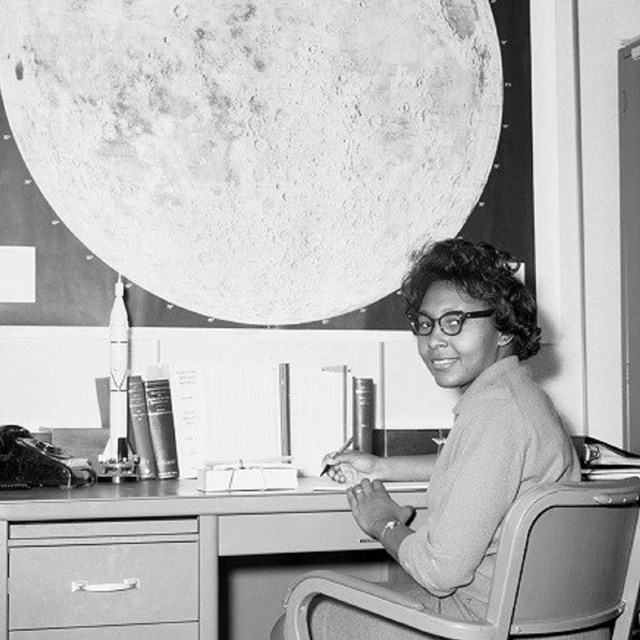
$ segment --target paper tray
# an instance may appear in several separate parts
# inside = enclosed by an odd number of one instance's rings
[[[253,467],[249,468],[228,468],[224,469],[204,468],[198,470],[197,483],[197,489],[204,492],[255,491],[281,490],[294,489],[298,488],[297,468],[291,467]]]

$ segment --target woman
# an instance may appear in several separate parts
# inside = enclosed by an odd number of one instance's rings
[[[454,424],[437,460],[427,456],[378,457],[353,451],[326,457],[331,477],[353,485],[346,492],[355,519],[363,531],[379,541],[412,578],[403,585],[388,585],[421,599],[429,610],[463,620],[484,619],[502,521],[513,502],[535,484],[552,481],[579,481],[581,465],[549,397],[534,382],[522,362],[536,353],[540,348],[534,297],[516,276],[517,264],[510,255],[483,243],[472,243],[459,238],[435,243],[417,257],[402,286],[407,305],[407,314],[417,341],[418,352],[439,386],[459,389],[463,395],[454,408]],[[371,616],[319,598],[310,617],[315,638],[420,638],[425,637],[389,622],[381,633],[379,620],[372,635]],[[424,479],[430,476],[426,523],[416,531],[410,527],[410,510],[394,503],[380,481]]]

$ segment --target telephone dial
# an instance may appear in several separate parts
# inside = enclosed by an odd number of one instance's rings
[[[96,474],[89,461],[83,458],[74,458],[66,454],[58,447],[34,438],[28,430],[16,425],[0,426],[0,489],[10,489],[40,487],[45,486],[72,487],[93,484],[96,480]]]

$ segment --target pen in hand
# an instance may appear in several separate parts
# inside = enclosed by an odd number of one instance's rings
[[[335,455],[338,455],[343,453],[350,447],[353,442],[353,438],[349,438],[336,453]],[[330,468],[333,465],[327,464],[326,463],[320,475],[321,476],[322,476],[327,473],[327,472]]]

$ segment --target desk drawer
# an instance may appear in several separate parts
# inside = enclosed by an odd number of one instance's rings
[[[228,556],[279,553],[297,553],[321,551],[341,551],[382,548],[378,542],[369,538],[361,531],[350,512],[328,512],[324,513],[292,513],[221,516],[219,520],[219,552],[221,556]],[[424,514],[419,511],[414,526],[419,526]]]
[[[9,555],[9,628],[13,630],[104,625],[193,621],[198,620],[198,546],[196,542],[164,542],[102,545],[23,547],[11,549]]]
[[[9,526],[9,536],[12,541],[21,540],[35,540],[51,538],[82,538],[139,536],[197,534],[198,530],[197,518],[167,519],[157,519],[135,519],[63,522],[21,523],[14,523]]]
[[[114,626],[90,628],[85,627],[73,629],[50,629],[31,631],[14,631],[9,633],[9,640],[125,640],[129,639],[142,640],[198,640],[199,636],[198,623],[193,622],[189,623],[177,623],[157,625]]]

